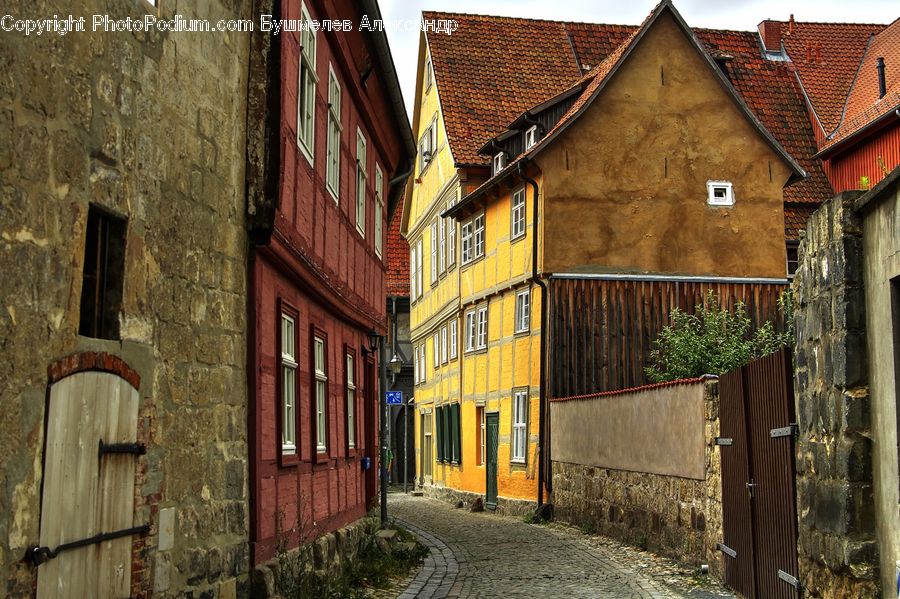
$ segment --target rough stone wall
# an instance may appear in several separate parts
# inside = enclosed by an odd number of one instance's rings
[[[617,470],[587,465],[553,462],[553,501],[556,518],[576,525],[589,532],[603,534],[693,565],[708,564],[713,574],[723,577],[722,559],[715,546],[722,536],[721,473],[719,449],[714,443],[719,431],[718,381],[705,382],[705,448],[706,479],[701,480],[654,474]]]
[[[42,450],[48,364],[80,351],[102,351],[120,357],[141,376],[138,440],[147,444],[148,454],[137,459],[135,523],[151,522],[151,534],[134,540],[132,596],[233,596],[245,590],[248,577],[246,496],[246,235],[244,227],[244,141],[249,33],[89,32],[25,37],[21,32],[0,35],[0,298],[0,559],[0,597],[29,595],[36,571],[21,560],[26,547],[39,541]],[[90,203],[128,217],[123,305],[120,315],[121,341],[104,341],[78,336],[86,221]],[[158,9],[143,1],[79,3],[13,0],[4,4],[4,12],[20,18],[46,18],[80,11],[90,25],[92,13],[122,18],[152,13],[171,20],[177,5],[163,0]],[[214,0],[202,3],[178,3],[177,12],[187,18],[249,18],[249,2]]]
[[[799,531],[798,554],[801,580],[812,597],[872,597],[878,593],[878,559],[874,525],[870,408],[866,352],[865,303],[862,275],[862,224],[852,207],[859,194],[847,192],[833,198],[813,214],[807,225],[807,235],[800,247],[800,264],[793,283],[795,303],[795,388],[799,429],[797,448],[797,503]]]

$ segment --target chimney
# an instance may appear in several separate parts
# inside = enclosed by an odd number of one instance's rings
[[[794,14],[790,14],[789,25],[788,30],[788,34],[793,34],[794,26]]]
[[[769,52],[781,52],[781,35],[782,25],[781,21],[764,20],[758,26],[758,30],[764,46],[765,50]]]
[[[878,76],[879,94],[879,99],[883,98],[886,94],[885,66],[884,59],[883,57],[878,57],[876,63],[876,67]]]

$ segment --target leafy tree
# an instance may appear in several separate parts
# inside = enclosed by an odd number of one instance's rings
[[[648,377],[655,383],[710,374],[721,374],[741,366],[758,357],[768,354],[793,343],[792,318],[792,305],[789,295],[784,292],[777,302],[787,325],[784,332],[778,332],[772,322],[767,321],[755,331],[751,330],[751,321],[742,302],[737,303],[733,313],[720,305],[718,297],[709,289],[705,302],[696,306],[695,313],[690,314],[675,307],[671,314],[671,323],[661,331],[650,354],[650,365],[644,369]]]

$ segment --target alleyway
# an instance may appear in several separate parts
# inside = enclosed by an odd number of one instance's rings
[[[732,596],[706,578],[700,580],[671,562],[605,538],[588,536],[575,529],[555,524],[530,526],[521,519],[455,509],[445,502],[393,493],[389,497],[389,514],[400,524],[419,535],[432,551],[420,571],[400,595],[399,599],[457,597],[461,598],[500,597],[680,598],[685,597],[709,599]]]

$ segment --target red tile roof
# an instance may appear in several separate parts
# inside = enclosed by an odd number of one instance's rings
[[[861,61],[856,78],[846,100],[844,116],[834,136],[825,143],[826,148],[836,145],[880,117],[900,107],[900,18],[873,37]],[[879,88],[876,64],[878,58],[883,58],[885,66],[886,94],[883,98],[879,98]]]
[[[595,68],[638,29],[634,26],[543,21],[514,18],[427,12],[425,19],[455,19],[460,27],[453,35],[429,34],[428,39],[451,149],[457,163],[487,165],[490,159],[477,153],[487,141],[503,132],[508,124],[525,111],[571,87],[581,79],[583,67]],[[727,69],[733,85],[769,132],[807,172],[808,178],[785,189],[785,202],[820,202],[833,194],[820,162],[812,158],[817,148],[802,92],[788,63],[768,61],[763,57],[756,32],[696,29],[695,34],[714,57],[726,56],[730,58]]]
[[[803,87],[826,134],[832,133],[839,125],[846,97],[851,88],[861,60],[872,35],[883,29],[885,25],[836,23],[782,22],[782,43],[802,82]]]
[[[393,296],[408,297],[410,288],[409,277],[409,246],[406,240],[401,236],[400,232],[405,194],[401,194],[399,203],[395,209],[387,230],[385,263],[386,269],[386,293],[388,297]]]
[[[800,241],[800,232],[805,230],[806,224],[810,216],[818,207],[818,205],[795,205],[785,205],[784,213],[785,229],[785,236],[788,241]]]

